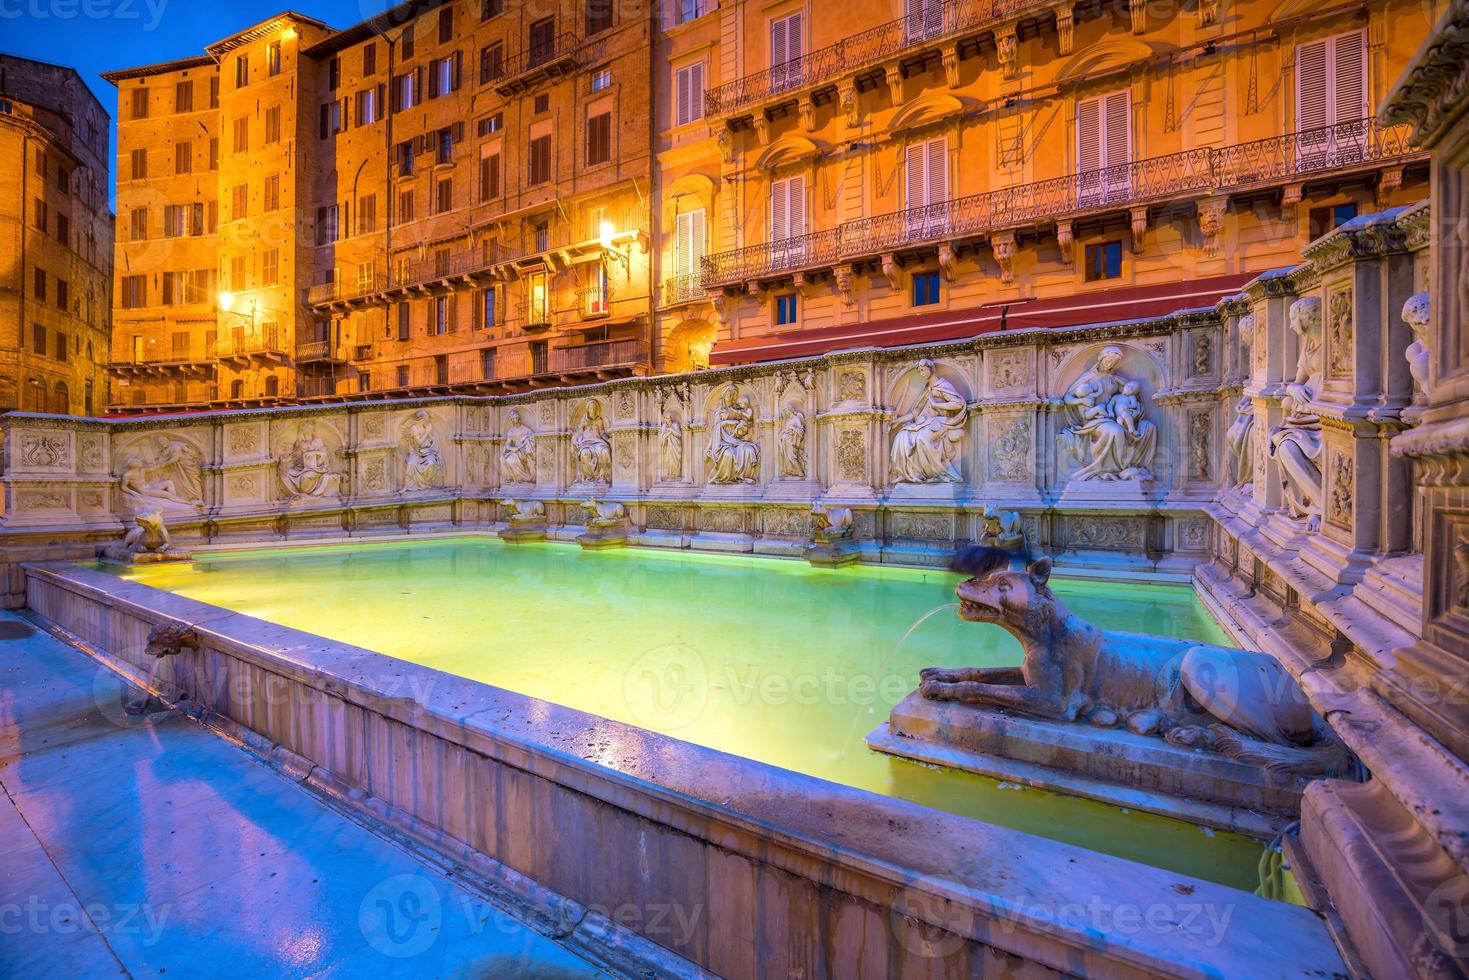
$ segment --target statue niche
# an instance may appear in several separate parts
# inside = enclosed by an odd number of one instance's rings
[[[709,483],[718,485],[751,484],[758,480],[760,465],[759,447],[754,441],[755,410],[750,395],[739,393],[733,384],[723,392],[712,421],[710,443],[704,454],[709,464]]]
[[[500,452],[502,484],[534,484],[536,479],[534,433],[523,421],[519,409],[511,409],[508,413],[508,424]]]
[[[891,423],[894,430],[890,450],[890,466],[893,484],[930,484],[962,482],[960,455],[968,413],[968,402],[954,384],[940,375],[934,362],[926,357],[917,364],[917,375],[922,385],[911,404]]]
[[[677,481],[683,479],[683,456],[684,432],[682,424],[671,408],[665,408],[659,428],[658,438],[660,469],[662,478],[671,481]]]
[[[806,417],[797,404],[793,402],[785,408],[784,419],[778,434],[777,449],[779,477],[783,479],[804,479],[807,474],[807,464],[805,444],[806,436]]]
[[[1235,418],[1225,433],[1225,443],[1232,463],[1231,486],[1242,486],[1250,484],[1253,479],[1253,434],[1255,422],[1253,399],[1248,394],[1242,394],[1235,406]],[[1253,314],[1246,314],[1239,319],[1237,328],[1241,346],[1247,352],[1253,347],[1255,322]]]
[[[403,427],[402,437],[403,471],[401,492],[418,492],[441,486],[444,478],[444,464],[430,416],[426,410],[418,409]]]
[[[1315,396],[1320,390],[1323,371],[1321,301],[1317,296],[1298,298],[1289,309],[1290,328],[1297,334],[1300,345],[1295,379],[1287,384],[1282,403],[1285,418],[1269,434],[1269,454],[1278,464],[1282,496],[1287,514],[1294,520],[1306,523],[1311,530],[1319,529],[1322,514],[1323,476],[1319,463],[1323,442],[1321,421],[1311,406]]]
[[[1063,453],[1072,457],[1080,465],[1067,482],[1104,481],[1144,481],[1153,479],[1152,469],[1157,445],[1157,427],[1144,417],[1142,383],[1119,372],[1124,356],[1123,348],[1109,345],[1098,355],[1096,364],[1073,382],[1059,401],[1063,409],[1063,425],[1056,437]]]
[[[286,496],[291,499],[326,497],[341,494],[342,475],[331,471],[331,454],[325,443],[317,433],[315,422],[310,419],[300,422],[296,437],[277,461],[277,476]]]
[[[602,484],[610,483],[612,467],[612,452],[601,402],[596,399],[586,399],[578,407],[573,416],[572,448],[575,478],[574,482]]]

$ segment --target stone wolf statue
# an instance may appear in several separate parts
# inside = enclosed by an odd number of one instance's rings
[[[962,620],[997,624],[1021,641],[1025,659],[1020,667],[930,668],[922,671],[920,692],[924,698],[1005,709],[1051,721],[1072,722],[1082,719],[1103,729],[1123,724],[1136,735],[1161,736],[1172,745],[1209,749],[1277,773],[1305,776],[1341,775],[1349,772],[1353,757],[1312,708],[1289,673],[1267,654],[1142,634],[1102,630],[1070,613],[1047,587],[1052,561],[1042,557],[1023,571],[1006,571],[1010,555],[998,548],[972,547],[959,554],[953,569],[972,576],[956,588]]]

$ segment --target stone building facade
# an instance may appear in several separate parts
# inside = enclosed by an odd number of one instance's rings
[[[640,108],[649,86],[652,24],[645,6],[597,3],[539,14],[527,6],[421,0],[341,31],[286,13],[211,45],[205,57],[109,73],[121,96],[119,208],[123,216],[114,357],[117,409],[263,405],[315,399],[522,388],[647,372],[651,361],[648,330],[651,167],[648,120]]]
[[[1091,306],[1075,323],[1125,317],[1141,302],[1167,302],[1175,309],[1212,304],[1256,273],[1290,263],[1306,243],[1353,216],[1423,198],[1427,166],[1401,126],[1379,124],[1372,115],[1442,5],[1387,0],[1340,5],[1275,1],[1185,4],[855,0],[832,17],[828,8],[800,0],[761,5],[706,1],[670,5],[658,59],[660,337],[673,370],[704,363],[744,363],[821,349],[1056,323],[1077,306]]]
[[[105,370],[110,334],[113,223],[108,200],[108,114],[74,70],[0,53],[0,251],[0,384],[0,411],[16,409],[63,414],[100,415],[107,405],[108,378]]]

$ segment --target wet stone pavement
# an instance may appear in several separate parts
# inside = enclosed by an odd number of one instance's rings
[[[592,965],[333,809],[240,748],[173,711],[130,718],[121,707],[129,692],[122,680],[78,651],[10,613],[0,612],[0,911],[0,975],[7,978],[144,976],[239,977],[371,976],[568,978],[599,975]]]

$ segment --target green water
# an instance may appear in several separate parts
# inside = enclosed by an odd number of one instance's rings
[[[129,575],[138,581],[247,614],[774,765],[1253,891],[1262,847],[1251,840],[1145,814],[894,759],[865,748],[864,737],[915,684],[922,667],[1019,663],[1019,643],[997,627],[958,621],[951,604],[958,576],[935,570],[855,567],[830,572],[792,561],[630,549],[592,552],[561,544],[505,545],[497,540],[439,540],[205,555],[195,569],[154,568]],[[1229,641],[1187,588],[1059,580],[1051,584],[1073,612],[1102,626],[1224,643]]]

